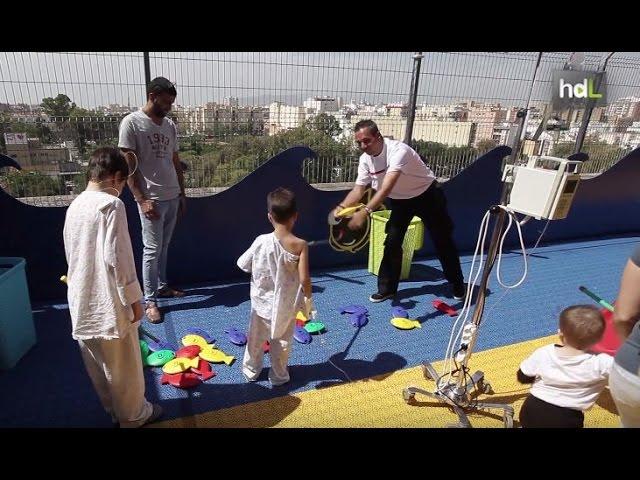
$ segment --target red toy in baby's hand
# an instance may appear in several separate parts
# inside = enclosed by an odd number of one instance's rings
[[[613,322],[613,312],[604,307],[601,311],[605,321],[605,330],[602,338],[591,350],[596,353],[605,353],[614,357],[621,344],[621,342],[615,329]]]
[[[446,303],[440,300],[437,299],[433,301],[433,305],[436,309],[445,313],[453,317],[457,315],[458,314],[457,310],[452,307]]]

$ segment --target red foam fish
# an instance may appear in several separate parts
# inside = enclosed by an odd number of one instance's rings
[[[180,348],[175,354],[176,358],[186,358],[190,359],[194,358],[200,354],[201,348],[200,346],[194,344]]]
[[[203,381],[213,378],[216,374],[216,372],[212,370],[211,366],[205,359],[201,359],[197,368],[190,367],[190,371],[201,376]]]
[[[433,305],[436,309],[445,313],[452,317],[454,317],[458,315],[458,311],[446,303],[440,300],[435,300],[433,301]]]
[[[181,372],[183,373],[172,374],[168,374],[164,373],[161,378],[161,384],[169,384],[174,386],[178,388],[182,388],[184,389],[193,387],[198,385],[202,383],[200,379],[197,374],[188,372]]]

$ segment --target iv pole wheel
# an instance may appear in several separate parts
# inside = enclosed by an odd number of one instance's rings
[[[405,388],[402,393],[404,401],[408,404],[412,402],[415,398],[415,394],[409,391],[409,388]]]
[[[513,412],[508,412],[506,409],[503,416],[504,423],[504,427],[507,428],[513,428]]]

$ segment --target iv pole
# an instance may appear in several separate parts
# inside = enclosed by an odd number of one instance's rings
[[[435,380],[436,384],[436,392],[430,392],[414,386],[407,387],[403,391],[403,398],[408,404],[413,401],[416,393],[420,393],[452,407],[458,417],[459,422],[456,426],[472,428],[465,410],[489,410],[494,409],[503,410],[503,419],[505,428],[513,428],[514,408],[507,404],[474,401],[469,394],[474,388],[483,393],[492,393],[491,385],[484,380],[484,372],[476,371],[466,383],[468,364],[476,341],[484,309],[488,280],[497,255],[499,239],[503,231],[506,211],[498,205],[490,207],[490,214],[495,217],[494,227],[490,241],[490,245],[480,284],[472,322],[475,327],[471,340],[467,345],[462,362],[458,369],[458,375],[454,382],[453,371],[449,372],[449,381],[441,387],[440,377],[429,362],[424,362],[422,366],[424,378]],[[518,112],[520,122],[514,142],[510,159],[513,164],[519,152],[522,135],[525,127],[533,88],[543,52],[539,52],[526,107]],[[500,205],[506,205],[510,189],[505,181],[500,198]]]

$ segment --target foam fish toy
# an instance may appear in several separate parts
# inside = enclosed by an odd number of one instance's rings
[[[312,338],[309,332],[302,326],[296,326],[294,331],[294,335],[293,336],[296,341],[300,343],[305,344],[311,343],[312,339]]]
[[[212,344],[215,343],[215,338],[208,334],[205,330],[197,328],[191,328],[187,330],[186,334],[190,334],[200,336],[205,339],[205,340],[208,344]]]
[[[209,362],[218,363],[224,363],[230,365],[235,361],[235,357],[226,354],[222,351],[218,349],[211,346],[202,349],[199,356]],[[195,366],[198,367],[197,363]]]
[[[202,382],[214,377],[217,374],[212,369],[210,364],[204,359],[200,359],[199,364],[197,368],[191,367],[190,371],[199,375],[202,377]]]
[[[206,339],[199,335],[189,334],[182,337],[181,341],[184,346],[197,345],[203,349],[209,346]]]
[[[175,358],[166,363],[162,368],[164,373],[173,374],[187,371],[188,370],[193,367],[197,368],[199,365],[199,357],[194,357],[193,359],[181,358]]]
[[[163,341],[157,342],[153,340],[149,340],[147,343],[150,351],[155,352],[164,350],[168,350],[173,351],[174,349],[172,345],[167,342]]]
[[[174,386],[178,388],[191,388],[198,385],[202,383],[202,381],[197,374],[189,372],[184,373],[180,373],[172,374],[163,373],[161,380],[161,384],[169,384]]]
[[[198,356],[201,350],[200,346],[195,344],[180,348],[179,350],[175,352],[175,358],[187,358],[189,359]]]
[[[325,329],[325,325],[321,322],[310,322],[306,324],[304,328],[307,332],[312,333],[316,333],[320,332]]]
[[[236,345],[241,346],[247,344],[247,338],[245,334],[235,328],[231,327],[223,332],[228,334],[230,342]]]
[[[407,330],[415,328],[421,328],[421,325],[419,321],[412,319],[396,317],[391,319],[391,324],[395,327],[400,329]]]
[[[437,300],[433,300],[432,304],[436,309],[445,313],[452,317],[454,317],[458,315],[458,311],[446,303],[440,300],[435,299]]]
[[[340,310],[339,310],[341,314],[347,313],[352,314],[368,314],[368,309],[365,307],[361,305],[347,305],[349,306],[341,307]]]
[[[147,360],[148,355],[149,357],[150,352],[149,347],[146,341],[142,340],[139,340],[141,355],[143,367],[148,365]]]
[[[358,206],[353,206],[344,208],[339,212],[336,215],[336,217],[343,217],[351,215],[357,211],[358,210],[362,208],[360,205],[356,205]]]
[[[349,320],[352,326],[359,328],[367,324],[368,322],[368,317],[366,314],[358,313],[353,313],[349,315]]]
[[[147,357],[146,361],[149,366],[159,367],[164,365],[175,358],[175,353],[171,350],[158,350]]]
[[[270,345],[268,341],[265,341],[263,344],[263,351],[264,353],[268,353],[270,350]]]
[[[403,308],[399,306],[397,306],[392,308],[392,317],[395,318],[408,318],[408,312]]]
[[[302,311],[298,311],[296,317],[296,322],[298,325],[298,321],[302,322],[303,326],[307,323],[309,319],[306,316]]]

